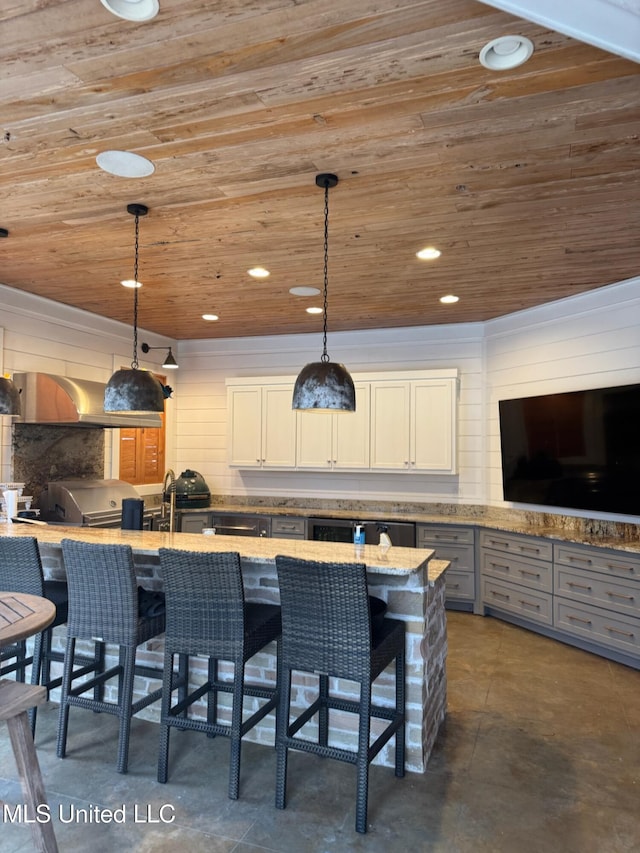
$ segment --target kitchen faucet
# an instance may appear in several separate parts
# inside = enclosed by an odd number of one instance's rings
[[[176,481],[175,472],[170,467],[165,474],[163,484],[162,507],[162,518],[166,517],[165,516],[166,503],[165,496],[169,492],[169,532],[175,532],[175,510],[176,488]],[[167,483],[169,483],[169,487],[167,489]]]

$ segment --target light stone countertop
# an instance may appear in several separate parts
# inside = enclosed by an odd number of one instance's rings
[[[429,524],[470,526],[559,540],[563,542],[613,549],[640,554],[640,525],[521,510],[508,510],[479,506],[468,507],[460,506],[451,507],[432,512],[417,510],[415,506],[393,508],[381,506],[373,509],[364,505],[348,508],[324,508],[288,505],[272,506],[266,503],[252,504],[219,503],[210,505],[207,509],[181,511],[186,513],[210,511],[222,513],[319,518],[408,522]]]
[[[161,547],[198,551],[238,551],[243,559],[254,561],[273,561],[277,555],[282,554],[301,559],[331,562],[364,562],[371,573],[404,575],[416,572],[426,564],[429,583],[435,582],[450,564],[441,560],[432,560],[435,550],[397,547],[393,546],[383,553],[377,545],[356,546],[348,544],[272,538],[226,536],[154,531],[134,531],[109,528],[69,527],[61,525],[36,525],[20,523],[1,523],[0,535],[11,536],[35,536],[39,542],[57,545],[64,537],[92,543],[129,544],[137,553],[154,555]]]

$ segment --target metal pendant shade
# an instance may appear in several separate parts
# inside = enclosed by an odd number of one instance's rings
[[[13,381],[4,377],[0,377],[0,415],[21,415],[20,391]]]
[[[316,185],[324,189],[324,296],[323,319],[323,351],[320,361],[307,364],[297,377],[293,393],[292,408],[297,410],[334,411],[356,412],[355,390],[353,380],[344,365],[331,362],[327,350],[328,276],[328,200],[329,188],[337,186],[338,180],[337,175],[323,173],[316,176]]]
[[[163,386],[151,372],[139,369],[137,354],[138,286],[134,287],[134,318],[133,357],[130,369],[122,369],[115,372],[106,386],[104,398],[104,411],[109,412],[164,412],[164,398]],[[134,281],[138,283],[139,239],[139,218],[147,214],[148,208],[141,204],[128,204],[127,212],[135,217],[135,250]]]

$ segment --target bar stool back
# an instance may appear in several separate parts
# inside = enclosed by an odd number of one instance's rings
[[[272,710],[277,709],[277,677],[275,686],[245,684],[245,663],[268,644],[276,640],[279,661],[279,641],[281,633],[280,608],[276,605],[245,602],[240,557],[237,552],[210,553],[163,549],[159,552],[166,599],[167,614],[165,640],[164,677],[158,769],[158,782],[166,782],[168,777],[169,732],[171,727],[205,732],[208,736],[223,735],[230,738],[229,798],[238,799],[242,737]],[[174,704],[169,682],[175,655],[204,656],[208,659],[207,681]],[[218,693],[232,694],[231,723],[218,722]],[[243,696],[256,697],[267,700],[247,719],[243,721]],[[203,696],[207,698],[207,718],[188,717],[188,709]],[[218,664],[219,660],[233,662],[233,679],[218,677]]]
[[[296,749],[355,764],[357,773],[356,802],[356,831],[364,833],[367,827],[369,763],[395,734],[395,776],[404,776],[405,731],[405,623],[385,617],[372,629],[365,565],[306,561],[278,555],[276,561],[280,590],[282,618],[282,681],[276,740],[277,754],[276,807],[284,808],[286,803],[288,749]],[[358,742],[356,751],[329,745],[329,713],[331,709],[358,714]],[[319,674],[319,696],[290,723],[291,676],[293,671]],[[372,683],[395,660],[395,707],[383,707],[372,702]],[[330,695],[330,676],[357,682],[360,688],[360,699],[354,701]],[[296,733],[318,713],[318,742]],[[385,719],[388,723],[373,743],[370,742],[371,717]]]
[[[67,623],[67,652],[64,665],[57,744],[57,757],[65,758],[70,706],[119,716],[119,728],[117,771],[127,773],[131,717],[161,697],[161,687],[133,702],[134,675],[160,680],[162,676],[161,670],[136,664],[137,646],[162,633],[165,625],[164,612],[151,616],[139,616],[138,595],[132,550],[129,545],[96,544],[64,539],[61,543],[69,590],[69,609]],[[91,640],[118,646],[120,663],[73,687],[73,657],[77,640]],[[101,691],[106,682],[117,677],[117,701],[104,701]],[[84,695],[93,689],[93,697]]]
[[[27,655],[26,641],[22,640],[0,650],[0,677],[15,672],[16,681],[25,682],[26,668],[31,665],[31,683],[36,685],[41,683],[46,689],[47,700],[51,690],[60,685],[61,678],[51,679],[51,661],[64,661],[64,653],[52,651],[52,632],[54,628],[65,623],[67,618],[68,594],[67,585],[64,581],[44,580],[40,553],[37,541],[34,537],[19,537],[2,536],[0,540],[0,590],[30,594],[49,599],[56,607],[56,615],[53,622],[43,631],[35,635],[32,655]],[[36,717],[36,706],[29,711],[29,719],[33,735],[35,733]]]

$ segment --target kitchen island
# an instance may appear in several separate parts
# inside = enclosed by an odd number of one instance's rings
[[[139,584],[150,589],[162,589],[158,552],[161,547],[198,551],[238,551],[241,556],[247,600],[278,604],[279,598],[275,560],[276,555],[285,554],[295,558],[333,562],[362,562],[366,563],[370,594],[386,600],[389,615],[405,622],[407,637],[406,685],[407,689],[407,737],[406,770],[424,772],[437,735],[446,713],[446,658],[447,650],[444,576],[448,563],[433,559],[434,550],[392,547],[384,553],[378,546],[362,546],[294,540],[215,536],[181,533],[20,524],[0,524],[0,535],[36,537],[39,543],[46,577],[65,578],[60,543],[64,537],[88,542],[128,544],[132,546]],[[268,648],[253,659],[248,670],[249,680],[275,681],[275,648]],[[355,722],[342,715],[331,723],[331,743],[353,746],[356,734]],[[374,690],[374,698],[383,704],[392,704],[394,677],[391,670],[379,677]],[[246,737],[267,744],[273,744],[273,718],[270,714]],[[154,639],[140,653],[148,664],[162,666],[162,640]],[[393,741],[376,756],[376,763],[394,767]],[[205,678],[205,670],[195,665],[192,672],[194,684]],[[342,682],[335,686],[351,698],[354,685]],[[146,709],[148,719],[158,720],[158,704]],[[300,686],[306,689],[309,681],[300,676]],[[63,629],[54,641],[64,643]]]

